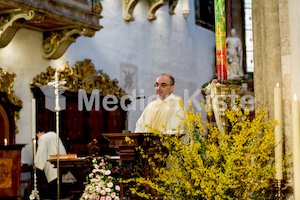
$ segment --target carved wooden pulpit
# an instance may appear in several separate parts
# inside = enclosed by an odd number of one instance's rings
[[[113,172],[115,176],[124,179],[130,178],[133,173],[136,172],[138,164],[142,164],[143,172],[148,177],[150,168],[147,164],[147,162],[143,162],[140,157],[140,153],[135,149],[140,146],[145,150],[147,154],[153,154],[158,153],[153,151],[146,151],[151,147],[155,145],[159,144],[159,137],[154,135],[150,133],[107,133],[103,135],[106,139],[110,141],[109,147],[114,149],[120,158],[117,162],[117,164],[114,168]],[[121,186],[120,197],[122,199],[140,199],[142,198],[132,195],[129,189],[130,185],[121,183],[120,186]],[[126,136],[132,139],[130,143],[125,141]],[[150,192],[150,188],[146,188],[146,191]],[[141,170],[141,168],[138,169]]]

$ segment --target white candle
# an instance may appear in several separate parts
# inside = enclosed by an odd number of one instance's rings
[[[7,140],[8,139],[4,138],[4,146],[7,146]]]
[[[296,97],[296,94],[294,94],[294,100],[292,103],[292,122],[293,142],[293,156],[294,180],[294,199],[296,200],[300,200],[300,189],[299,191],[300,185],[300,173],[299,168],[300,170],[300,136],[299,119],[300,121],[299,112],[299,102]]]
[[[34,99],[32,99],[31,110],[31,116],[32,120],[31,118],[32,126],[31,124],[32,134],[32,139],[36,138],[36,100]]]
[[[275,167],[276,171],[275,178],[278,179],[283,179],[283,171],[282,167],[283,167],[282,163],[283,157],[283,143],[282,138],[283,140],[282,125],[282,115],[281,92],[281,88],[279,85],[279,83],[277,83],[277,85],[274,89],[274,117],[277,122],[277,123],[275,126],[274,134],[275,136]]]
[[[189,0],[183,0],[182,3],[183,4],[182,7],[182,13],[185,19],[186,18],[189,16],[190,12],[189,4]]]
[[[34,159],[36,155],[36,138],[34,138],[33,141],[33,154],[34,158],[33,156]]]

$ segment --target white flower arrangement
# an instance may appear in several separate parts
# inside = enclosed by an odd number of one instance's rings
[[[87,182],[85,186],[85,189],[80,199],[81,200],[119,200],[120,188],[119,184],[115,177],[111,177],[111,172],[112,164],[110,163],[104,162],[104,158],[101,158],[101,162],[98,164],[97,160],[95,157],[93,160],[93,165],[94,169],[92,171],[87,177]]]

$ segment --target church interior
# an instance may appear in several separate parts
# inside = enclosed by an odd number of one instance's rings
[[[83,191],[86,174],[92,165],[92,157],[109,155],[109,161],[116,165],[123,159],[132,163],[136,158],[133,146],[122,149],[124,134],[129,135],[139,143],[140,135],[134,134],[136,123],[146,106],[156,98],[153,85],[160,74],[170,74],[176,79],[174,93],[182,97],[184,106],[188,106],[188,101],[192,101],[194,110],[206,116],[199,102],[205,99],[202,88],[204,84],[216,79],[224,78],[218,67],[218,36],[225,38],[225,65],[226,80],[242,81],[243,94],[253,96],[255,109],[267,107],[268,119],[273,120],[277,117],[275,91],[278,83],[282,91],[279,102],[281,106],[280,117],[282,136],[282,155],[293,155],[290,168],[283,173],[283,186],[273,186],[284,194],[277,199],[300,200],[300,193],[296,189],[300,184],[300,153],[297,147],[300,143],[300,139],[295,133],[299,125],[299,119],[295,121],[294,112],[300,112],[298,107],[292,107],[300,96],[299,80],[300,46],[300,0],[206,0],[69,0],[0,0],[0,199],[39,199],[49,199],[47,192],[50,186],[47,182],[36,185],[36,170],[33,165],[37,144],[36,134],[39,129],[58,132],[68,154],[76,154],[76,158],[56,163],[54,158],[51,162],[64,175],[70,170],[74,176],[75,182],[59,179],[61,199],[79,199]],[[225,23],[223,34],[217,34],[220,29],[215,18],[216,8],[221,1],[225,13],[221,16]],[[121,187],[122,198],[127,200],[125,188]]]

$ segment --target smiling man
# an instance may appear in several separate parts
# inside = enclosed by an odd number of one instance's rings
[[[151,131],[145,126],[148,125],[153,129],[157,129],[165,134],[175,134],[179,132],[184,135],[186,128],[187,130],[186,124],[182,123],[182,119],[185,115],[180,105],[181,98],[176,96],[172,93],[174,89],[175,80],[171,75],[165,74],[161,74],[156,80],[154,85],[156,94],[158,98],[152,102],[146,107],[141,116],[136,123],[136,127],[135,132],[149,132]],[[181,125],[179,129],[180,123]]]

